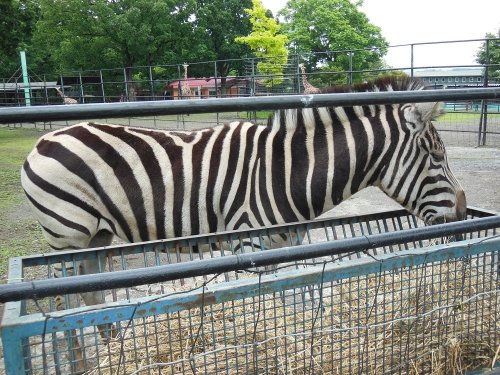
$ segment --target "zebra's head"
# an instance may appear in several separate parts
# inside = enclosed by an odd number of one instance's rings
[[[406,104],[399,106],[399,118],[400,134],[398,152],[392,159],[381,182],[382,188],[385,192],[411,212],[419,217],[429,224],[433,224],[466,219],[466,198],[462,188],[449,167],[445,147],[432,122],[442,113],[442,103],[428,103]]]

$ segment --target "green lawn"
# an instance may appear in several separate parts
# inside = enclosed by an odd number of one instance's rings
[[[480,116],[480,112],[450,112],[446,112],[446,113],[438,118],[437,122],[448,123],[467,123],[471,122],[475,123],[479,123]],[[500,114],[496,113],[488,113],[488,119],[495,119],[495,121],[500,120]]]
[[[8,266],[8,258],[15,256],[26,255],[48,251],[49,249],[43,238],[41,231],[28,206],[20,183],[20,169],[24,160],[41,134],[38,130],[33,129],[0,127],[0,275],[5,276]]]

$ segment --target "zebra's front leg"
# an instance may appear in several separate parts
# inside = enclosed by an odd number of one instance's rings
[[[269,237],[269,245],[267,242],[265,246],[272,246],[269,248],[276,248],[290,246],[294,246],[301,245],[306,235],[306,229],[298,228],[285,234],[279,234],[273,235]],[[301,297],[304,302],[308,301],[312,302],[314,307],[319,299],[318,293],[312,284],[307,286],[301,289]],[[277,271],[277,265],[273,265],[271,266],[266,266],[266,273],[272,273]],[[293,262],[295,263],[290,263],[290,265],[294,264],[297,269],[301,267],[307,268],[307,264],[301,264],[297,261]],[[285,302],[285,298],[287,293],[282,293],[283,304]],[[307,292],[308,296],[305,296]]]
[[[80,263],[80,274],[98,274],[103,272],[105,264],[105,258],[101,256],[99,259],[85,260]],[[96,291],[83,293],[81,295],[87,307],[88,306],[100,305],[105,303],[105,297],[103,291]],[[109,324],[98,325],[98,329],[101,337],[104,343],[107,344],[111,338],[115,338],[117,333],[116,328],[113,324],[109,323]]]

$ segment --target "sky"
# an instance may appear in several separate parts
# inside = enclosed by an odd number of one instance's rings
[[[487,32],[496,34],[500,26],[500,0],[476,0],[472,1],[460,0],[364,0],[361,10],[366,14],[372,24],[380,27],[383,36],[392,46],[406,44],[484,38]],[[458,65],[475,65],[475,55],[481,43],[477,42],[440,44],[426,46],[414,46],[414,67],[420,67]],[[387,65],[397,68],[411,67],[411,46],[391,48],[386,56]],[[286,5],[286,0],[262,0],[263,5],[275,13]]]

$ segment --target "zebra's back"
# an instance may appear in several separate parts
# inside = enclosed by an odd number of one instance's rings
[[[269,131],[269,127],[239,122],[193,132],[161,131],[93,123],[82,123],[44,135],[27,158],[22,170],[22,185],[39,218],[49,243],[55,248],[78,248],[88,246],[89,238],[102,230],[111,232],[127,241],[138,241],[209,232],[228,228],[229,218],[239,214],[234,207],[244,207],[245,193],[241,188],[243,175],[247,176],[257,161],[257,153],[249,145]]]

